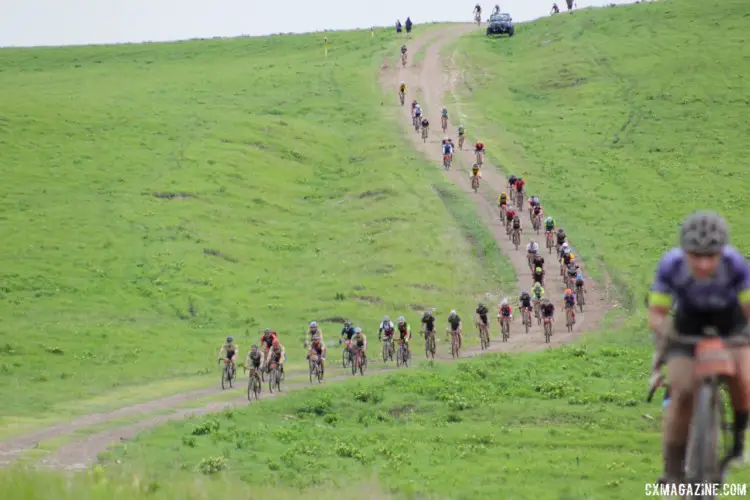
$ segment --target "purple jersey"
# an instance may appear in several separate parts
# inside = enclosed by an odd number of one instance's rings
[[[651,304],[669,307],[674,299],[678,310],[700,314],[730,311],[737,309],[741,301],[747,302],[750,297],[750,268],[744,257],[733,247],[727,246],[723,249],[720,262],[714,276],[706,280],[698,280],[691,276],[684,251],[679,248],[672,249],[665,254],[658,265],[655,279],[651,288]]]

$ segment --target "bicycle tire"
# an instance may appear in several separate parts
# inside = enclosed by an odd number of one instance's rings
[[[223,370],[222,369],[221,384],[222,390],[226,390],[226,385],[228,385],[228,377],[229,377],[227,365],[225,363]]]
[[[718,480],[719,470],[719,460],[717,448],[718,442],[718,418],[719,387],[716,381],[702,381],[697,397],[697,404],[695,408],[688,437],[688,444],[685,463],[687,479],[691,482],[712,482]]]

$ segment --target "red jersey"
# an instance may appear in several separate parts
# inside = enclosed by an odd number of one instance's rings
[[[512,313],[512,307],[509,305],[505,306],[501,306],[499,309],[500,314],[504,316],[510,316]]]
[[[267,348],[270,348],[272,345],[274,340],[277,340],[277,336],[276,332],[270,332],[270,334],[266,335],[262,335],[260,341],[262,344],[265,343]]]
[[[518,191],[522,191],[524,186],[525,186],[525,181],[523,180],[517,180],[515,186]]]
[[[506,216],[507,220],[513,220],[513,219],[516,215],[516,214],[515,210],[507,210],[506,212]]]

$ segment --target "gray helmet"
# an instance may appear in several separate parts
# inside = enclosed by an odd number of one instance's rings
[[[728,242],[728,226],[724,218],[715,212],[695,212],[687,217],[682,224],[680,238],[680,244],[684,251],[695,254],[704,255],[710,255],[719,253]]]
[[[228,344],[232,344],[234,339],[232,336],[228,336],[226,339],[226,343]]]
[[[358,334],[362,332],[362,331],[360,327],[356,327],[355,330],[355,334]]]

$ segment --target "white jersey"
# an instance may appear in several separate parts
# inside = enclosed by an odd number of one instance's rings
[[[391,321],[385,322],[385,321],[381,323],[380,328],[380,329],[384,331],[388,331],[395,330],[395,326],[393,322]]]
[[[537,253],[539,249],[539,247],[537,243],[536,242],[534,243],[529,243],[526,248],[528,253]]]

